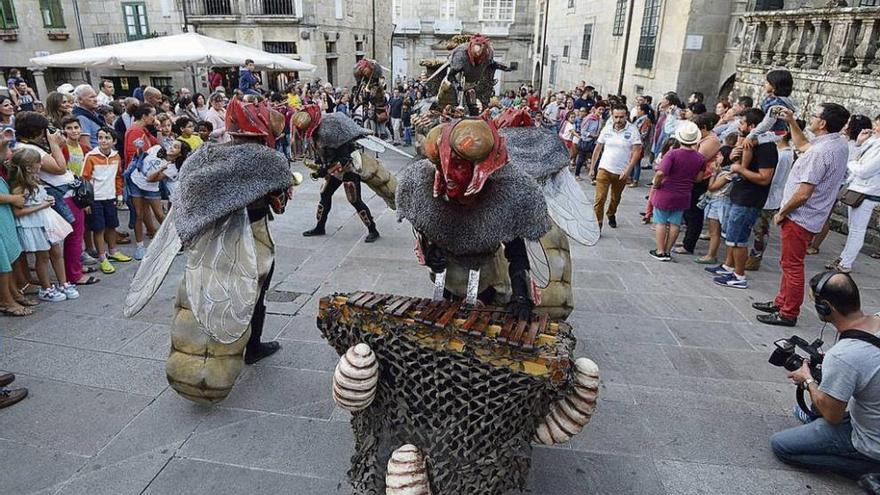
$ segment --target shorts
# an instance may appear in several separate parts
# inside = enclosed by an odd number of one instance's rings
[[[729,198],[725,196],[710,199],[706,205],[704,212],[704,217],[707,219],[713,219],[718,221],[723,224],[728,210],[731,204]]]
[[[681,225],[683,221],[683,216],[684,210],[665,210],[655,207],[653,210],[652,220],[654,224],[660,224]]]
[[[134,182],[129,180],[128,185],[128,192],[129,196],[134,198],[157,199],[161,199],[161,191],[150,191],[142,189],[135,184]]]
[[[725,244],[730,247],[748,247],[750,235],[755,224],[761,213],[762,209],[758,207],[747,207],[734,204],[731,204],[727,211],[723,229],[726,237]]]
[[[119,222],[115,200],[95,200],[91,206],[91,213],[86,216],[86,222],[89,230],[96,232],[108,229],[114,229],[119,226]]]

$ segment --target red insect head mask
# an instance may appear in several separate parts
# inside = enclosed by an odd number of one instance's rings
[[[248,138],[260,138],[268,146],[274,148],[275,144],[275,137],[269,108],[265,102],[257,103],[243,103],[237,98],[232,98],[227,108],[226,119],[227,132],[233,136]]]
[[[374,73],[375,65],[375,61],[365,58],[358,61],[355,66],[355,74],[368,79],[372,79]]]
[[[467,53],[470,63],[475,66],[484,62],[492,57],[492,50],[489,38],[480,34],[475,34],[470,37],[467,49]]]
[[[507,163],[507,152],[504,140],[498,133],[494,123],[481,119],[465,119],[448,123],[433,129],[426,138],[425,151],[430,160],[437,166],[433,189],[434,198],[444,195],[451,200],[464,202],[482,190],[489,176]]]
[[[531,116],[528,110],[520,108],[506,108],[499,116],[494,119],[495,124],[499,129],[509,127],[530,127],[535,125],[534,120]]]

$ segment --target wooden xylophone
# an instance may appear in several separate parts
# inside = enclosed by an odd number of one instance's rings
[[[536,315],[532,321],[518,320],[503,308],[493,307],[469,307],[462,301],[435,300],[362,291],[350,295],[345,304],[359,308],[382,312],[386,315],[399,318],[410,317],[416,322],[438,328],[445,328],[452,323],[458,331],[474,337],[483,337],[494,338],[500,343],[529,350],[534,349],[539,335],[555,335],[558,330],[558,323],[551,323],[547,315]]]
[[[349,325],[361,334],[382,334],[393,332],[427,349],[442,350],[458,353],[466,352],[494,366],[501,366],[532,375],[546,377],[555,383],[566,380],[574,345],[571,327],[565,322],[551,321],[547,315],[534,314],[532,321],[518,320],[502,307],[471,307],[460,301],[434,300],[423,298],[360,291],[349,294],[339,294],[321,299],[318,318],[319,328],[328,330],[338,324]]]

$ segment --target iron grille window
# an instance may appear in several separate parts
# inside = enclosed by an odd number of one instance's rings
[[[590,60],[591,46],[593,30],[593,24],[585,24],[584,27],[582,44],[581,59]]]
[[[624,33],[624,27],[628,0],[617,0],[617,3],[614,18],[613,29],[612,36],[622,36]]]
[[[565,45],[563,46],[562,57],[564,58],[568,58],[570,55],[570,45]]]
[[[297,53],[296,43],[291,41],[263,41],[263,50],[269,53],[280,54],[293,54]]]
[[[649,69],[653,67],[653,63],[656,49],[659,21],[661,6],[661,0],[646,0],[640,33],[640,37],[636,63],[636,67]]]
[[[784,0],[757,0],[755,4],[755,10],[758,11],[779,10],[784,8]]]
[[[12,0],[0,0],[0,29],[13,29],[18,27],[14,6]]]
[[[204,0],[204,11],[205,15],[232,15],[232,8],[230,0]]]
[[[880,6],[880,0],[861,0],[859,4],[859,6],[864,7],[869,7]]]
[[[550,63],[549,80],[549,85],[555,85],[557,77],[557,58],[552,58]]]
[[[59,0],[40,0],[40,9],[44,27],[51,28],[61,28],[65,27],[63,16],[63,11]]]

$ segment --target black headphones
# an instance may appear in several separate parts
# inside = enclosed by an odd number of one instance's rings
[[[839,273],[835,271],[828,271],[823,276],[818,283],[815,290],[815,297],[814,306],[819,316],[828,317],[831,315],[833,310],[829,302],[823,298],[822,293],[826,284],[830,278]]]

